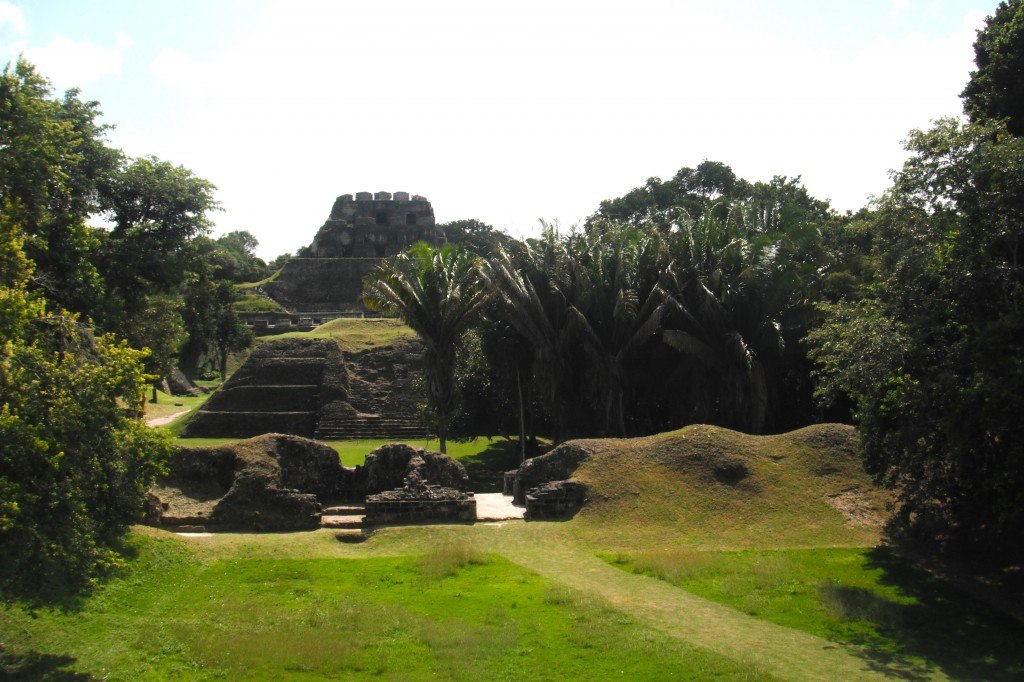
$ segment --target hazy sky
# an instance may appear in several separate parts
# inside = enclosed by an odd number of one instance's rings
[[[218,185],[217,233],[246,228],[260,240],[259,254],[269,258],[309,243],[338,195],[360,191],[407,191],[429,197],[439,221],[475,217],[518,235],[536,233],[538,217],[573,224],[595,211],[600,201],[707,159],[725,162],[749,181],[800,175],[811,192],[841,210],[855,210],[888,185],[888,170],[902,164],[905,134],[941,116],[960,114],[959,94],[972,67],[974,34],[997,0],[713,1],[462,2],[183,0],[0,0],[0,63],[24,54],[60,90],[75,86],[102,105],[111,143],[132,155],[152,154],[185,166]]]

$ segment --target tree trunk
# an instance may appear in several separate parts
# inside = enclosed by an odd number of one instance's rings
[[[221,383],[225,382],[227,379],[226,372],[227,374],[227,368],[228,354],[226,350],[222,350],[220,354],[220,365]]]
[[[441,454],[446,454],[447,434],[447,416],[443,410],[438,410],[437,414],[438,422],[439,449]]]
[[[156,381],[152,386],[152,394],[151,403],[156,404],[158,401],[158,396],[157,391],[158,391]]]
[[[613,389],[606,396],[604,415],[604,433],[605,437],[612,437],[612,412],[615,401],[615,393]]]
[[[519,416],[519,434],[520,456],[520,464],[524,463],[526,458],[525,422],[523,398],[520,375],[520,370],[516,366],[516,378],[517,396]]]
[[[556,384],[553,383],[550,394],[551,406],[551,414],[552,436],[553,445],[557,445],[560,444],[560,430],[559,415],[557,405],[557,389]]]
[[[624,401],[623,397],[624,391],[620,389],[618,392],[618,411],[620,436],[624,438],[627,437],[624,415]]]

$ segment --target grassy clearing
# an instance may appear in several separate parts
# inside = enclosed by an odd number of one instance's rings
[[[878,667],[902,676],[924,675],[939,668],[955,678],[986,679],[1020,679],[1024,674],[1024,652],[1019,647],[1024,638],[1024,624],[961,593],[889,550],[827,548],[765,551],[714,552],[679,549],[602,556],[612,564],[636,573],[657,577],[696,594],[766,620],[835,641],[862,646]]]
[[[269,298],[252,293],[243,293],[243,295],[231,305],[236,313],[254,313],[283,312],[284,308],[281,305]]]
[[[340,318],[328,322],[308,332],[294,331],[270,336],[260,337],[258,341],[282,338],[329,338],[334,340],[344,352],[354,352],[380,346],[390,345],[399,339],[415,338],[415,333],[398,320],[379,318]]]
[[[80,603],[60,608],[0,607],[0,625],[5,645],[0,672],[13,677],[74,679],[75,674],[114,679],[190,679],[310,677],[314,678],[451,679],[560,679],[767,678],[750,667],[686,645],[646,627],[596,599],[567,589],[496,556],[485,556],[457,546],[444,546],[425,556],[348,559],[277,559],[266,556],[235,556],[230,559],[199,559],[178,540],[136,535],[131,542],[138,553],[129,570]]]
[[[170,416],[183,411],[190,413],[199,408],[211,395],[204,393],[194,397],[184,396],[173,396],[157,390],[158,403],[151,403],[148,397],[145,403],[145,420]],[[186,415],[181,415],[174,422],[183,421]],[[147,393],[151,398],[151,391]]]

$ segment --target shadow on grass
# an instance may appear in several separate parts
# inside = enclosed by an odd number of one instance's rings
[[[919,657],[931,662],[953,679],[1024,680],[1024,623],[979,601],[957,589],[888,548],[877,548],[868,554],[868,567],[883,569],[882,583],[896,587],[917,603],[901,604],[883,599],[865,590],[850,587],[834,588],[821,595],[827,606],[851,618],[864,617],[875,622],[881,635],[890,640],[888,650],[880,649],[874,641],[853,641],[864,646],[862,654],[871,668],[888,675],[909,679],[930,678],[929,671],[911,663],[905,657]]]
[[[502,492],[504,472],[519,467],[518,445],[515,441],[497,440],[492,442],[483,450],[478,453],[462,457],[458,460],[465,466],[469,479],[469,487],[473,492],[486,493]]]
[[[109,579],[124,575],[125,571],[130,570],[130,563],[139,557],[139,549],[123,538],[116,538],[106,547],[114,553],[107,558],[113,559],[105,569],[96,571],[90,575],[84,565],[78,573],[71,571],[57,558],[37,559],[34,571],[18,582],[5,585],[0,591],[0,600],[19,605],[30,611],[46,608],[66,613],[78,612],[84,605],[86,598]],[[4,657],[3,642],[0,638],[0,657]],[[0,667],[0,673],[5,672],[6,668]],[[8,679],[0,674],[0,680]]]
[[[69,667],[77,661],[72,656],[43,654],[36,652],[30,652],[20,655],[16,655],[10,652],[0,651],[0,679],[6,680],[31,682],[42,681],[62,682],[67,681],[84,682],[98,679],[89,675],[70,670]]]

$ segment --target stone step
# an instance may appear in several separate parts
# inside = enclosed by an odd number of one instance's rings
[[[365,514],[365,506],[361,505],[337,505],[333,506],[323,507],[322,514],[326,516],[357,516]]]
[[[207,517],[200,515],[182,515],[178,516],[164,513],[160,519],[160,523],[165,526],[185,526],[200,525],[204,524],[208,521]]]
[[[363,527],[365,515],[323,515],[321,518],[321,528],[327,528],[341,529],[350,528],[359,528]]]
[[[344,431],[317,431],[315,438],[318,440],[340,440],[393,439],[406,439],[415,440],[428,439],[434,436],[424,431],[358,431],[346,430]]]

